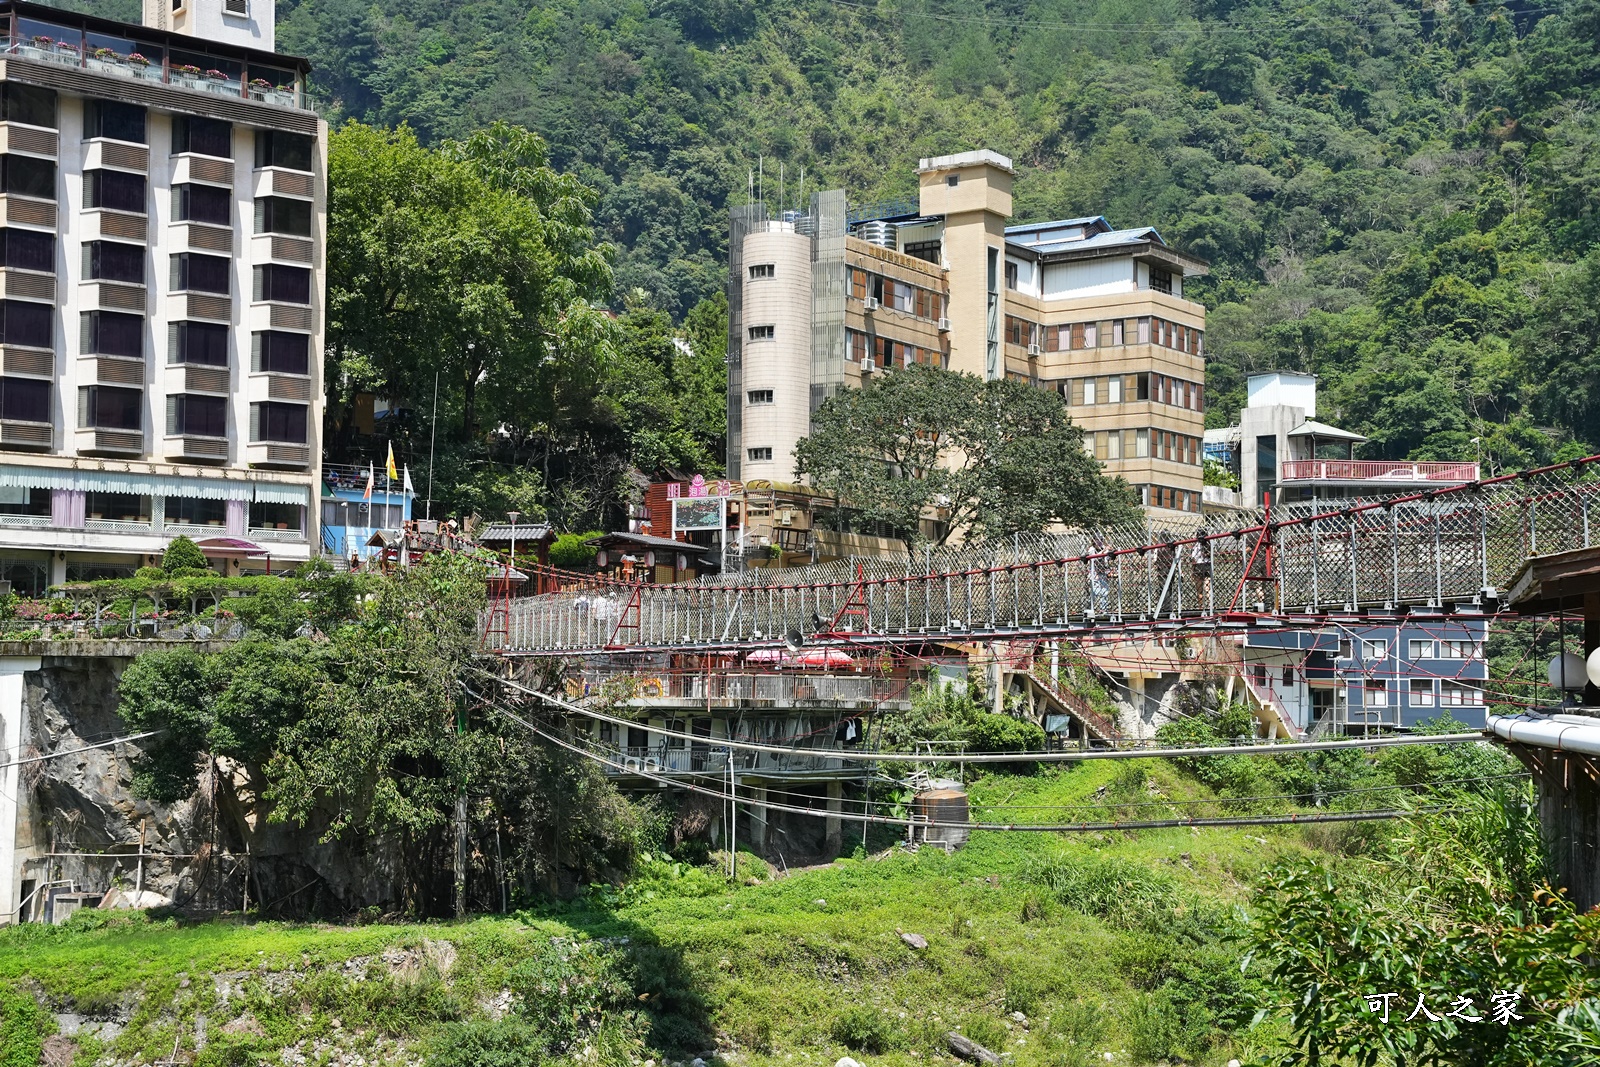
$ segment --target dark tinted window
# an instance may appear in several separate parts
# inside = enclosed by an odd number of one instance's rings
[[[0,343],[41,348],[53,348],[53,325],[54,309],[52,305],[5,299],[0,305]]]
[[[113,170],[92,170],[85,173],[87,206],[143,214],[148,212],[145,176]]]
[[[51,422],[50,399],[51,382],[17,378],[0,378],[0,418],[28,422]],[[38,494],[44,491],[34,490]]]
[[[88,428],[142,430],[141,406],[143,393],[139,390],[98,385],[81,388],[83,427]]]
[[[171,325],[172,341],[169,362],[218,366],[227,366],[229,361],[228,343],[229,329],[226,325],[200,322],[179,322]]]
[[[87,492],[85,503],[85,513],[88,518],[117,521],[150,522],[150,497],[123,493]]]
[[[256,405],[256,434],[252,440],[304,444],[307,440],[307,407],[302,405],[266,402]]]
[[[303,530],[303,507],[298,505],[262,502],[252,502],[249,511],[249,527],[256,529],[266,529],[275,528],[295,530]]]
[[[256,267],[256,300],[298,304],[310,304],[311,269],[271,264]]]
[[[85,138],[102,137],[141,144],[147,143],[146,109],[141,106],[112,101],[90,100],[85,103]]]
[[[308,172],[312,171],[312,160],[314,141],[311,136],[278,131],[262,130],[257,132],[256,153],[256,168],[271,166]]]
[[[138,315],[107,311],[86,312],[83,316],[87,333],[87,353],[142,358],[144,354],[144,318]]]
[[[165,504],[165,521],[194,525],[223,526],[226,519],[226,502],[221,500],[196,499],[167,496]]]
[[[231,260],[226,257],[214,256],[192,253],[181,253],[173,257],[174,266],[172,284],[174,290],[189,290],[226,295],[231,293]]]
[[[231,159],[233,155],[233,132],[231,124],[217,120],[183,116],[175,116],[173,122],[173,154],[192,153]]]
[[[54,234],[9,228],[0,230],[0,260],[6,267],[55,273],[56,268],[55,256],[56,242]]]
[[[312,232],[312,202],[278,197],[267,197],[256,200],[257,222],[256,233],[274,233],[309,237]]]
[[[180,221],[190,221],[221,225],[232,225],[232,193],[224,188],[195,184],[183,184],[174,187],[175,207],[175,218]]]
[[[52,489],[32,487],[18,487],[0,495],[0,514],[17,515],[47,515],[51,514]],[[19,379],[12,380],[0,379],[0,391],[4,390],[9,381],[23,382]],[[0,561],[0,580],[6,577],[4,563]],[[0,416],[3,416],[4,401],[0,398]],[[45,419],[29,418],[22,421],[49,421]],[[48,384],[27,382],[26,385],[45,385],[48,392]]]
[[[104,241],[93,241],[84,245],[86,262],[85,273],[88,278],[141,284],[145,283],[145,250],[143,246]]]
[[[309,373],[309,335],[270,331],[255,334],[255,352],[254,371],[303,375]]]
[[[52,200],[57,200],[56,175],[56,164],[52,161],[11,154],[0,155],[0,182],[6,193]]]
[[[57,128],[57,97],[53,90],[8,81],[0,89],[0,112],[5,120],[53,129]]]
[[[227,398],[182,394],[169,398],[169,434],[217,437],[226,437]]]

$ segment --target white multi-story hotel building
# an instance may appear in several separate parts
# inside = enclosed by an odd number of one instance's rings
[[[177,534],[193,536],[229,574],[307,560],[318,543],[327,129],[307,103],[305,61],[273,54],[273,0],[145,0],[141,27],[17,1],[0,6],[0,377],[0,577],[26,593],[57,582],[121,575],[154,561]]]

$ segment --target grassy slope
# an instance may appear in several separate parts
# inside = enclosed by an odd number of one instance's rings
[[[830,1062],[848,1051],[836,1035],[865,1034],[873,1063],[914,1065],[943,1057],[942,1032],[956,1025],[982,1041],[1015,1053],[1017,1065],[1087,1063],[1091,1052],[1129,1050],[1131,1028],[1147,1004],[1128,979],[1148,936],[1045,899],[1024,873],[1041,856],[1117,856],[1170,881],[1197,906],[1238,904],[1255,872],[1275,857],[1307,848],[1294,828],[1174,830],[1058,838],[1053,835],[981,833],[953,857],[936,851],[840,863],[768,884],[720,890],[707,878],[647,879],[608,908],[572,908],[524,921],[486,917],[465,923],[349,928],[314,925],[134,923],[90,931],[10,931],[0,934],[0,982],[38,991],[54,1006],[93,1015],[119,1003],[133,1008],[131,1026],[107,1051],[123,1062],[171,1054],[174,1017],[207,1014],[213,1045],[206,1060],[223,1063],[219,1027],[248,1007],[264,1031],[252,1049],[263,1051],[342,1032],[344,1045],[400,1061],[402,1051],[373,1035],[415,1039],[436,1019],[479,1012],[521,954],[553,937],[629,937],[637,944],[655,942],[681,965],[678,979],[705,1000],[711,1025],[751,1063]],[[1033,779],[994,777],[973,786],[976,801],[1040,804],[1084,804],[1103,788],[1174,797],[1201,793],[1163,764],[1094,764]],[[450,940],[460,955],[443,982],[349,981],[365,964],[345,965],[428,939]],[[229,1007],[218,1006],[215,973],[253,972]],[[1201,1057],[1218,1064],[1252,1049],[1224,1042]],[[927,936],[928,950],[913,953],[897,936],[901,930]],[[293,973],[299,998],[273,996],[284,971]],[[1029,1015],[1032,1032],[1007,1027],[1006,1014],[1019,1007]],[[373,975],[388,975],[389,965],[375,958]]]

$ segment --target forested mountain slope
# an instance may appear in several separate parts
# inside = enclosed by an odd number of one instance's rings
[[[1103,213],[1119,225],[1150,223],[1215,266],[1199,295],[1210,307],[1214,421],[1230,418],[1247,371],[1278,367],[1310,368],[1324,377],[1326,415],[1373,435],[1375,453],[1424,457],[1483,456],[1508,468],[1600,443],[1600,356],[1595,355],[1600,268],[1600,4],[1587,0],[1543,6],[1341,0],[906,0],[902,2],[691,0],[464,0],[280,0],[280,46],[313,57],[330,116],[413,126],[426,141],[460,136],[497,118],[527,125],[551,141],[552,160],[600,190],[599,222],[619,247],[618,292],[642,287],[677,317],[721,286],[726,204],[745,198],[748,172],[764,155],[769,176],[783,163],[791,196],[802,166],[808,187],[844,185],[858,201],[914,192],[916,157],[987,145],[1017,159],[1019,220]]]

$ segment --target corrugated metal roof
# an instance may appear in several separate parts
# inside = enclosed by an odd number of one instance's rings
[[[1153,242],[1166,248],[1166,243],[1155,227],[1144,227],[1136,229],[1114,230],[1081,239],[1022,245],[1037,254],[1049,254],[1053,252],[1080,251]]]
[[[1007,237],[1077,226],[1086,226],[1101,222],[1110,231],[1111,226],[1104,216],[1089,216],[1077,218],[1037,223],[1009,226],[1004,230]]]
[[[1366,442],[1368,438],[1356,433],[1311,420],[1307,420],[1287,434],[1292,437],[1309,436],[1326,437],[1357,442]]]

